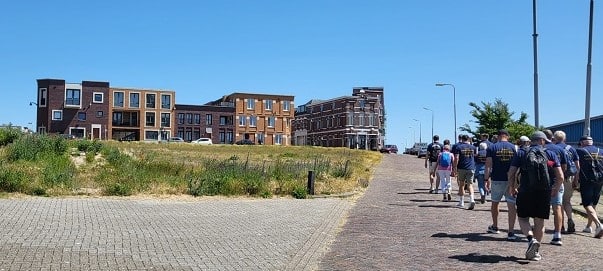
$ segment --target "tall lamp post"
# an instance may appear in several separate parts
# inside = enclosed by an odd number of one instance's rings
[[[533,0],[533,35],[532,33],[533,39],[533,55],[534,83],[533,81],[534,87],[534,102],[535,120],[535,124],[537,130],[539,127],[539,99],[538,76],[538,46],[537,39],[538,35],[536,25],[537,27],[536,12],[536,0]]]
[[[415,121],[419,122],[420,127],[419,132],[419,143],[422,143],[421,130],[422,130],[421,121],[417,119],[412,119]]]
[[[425,107],[422,108],[425,110],[431,111],[431,137],[433,140],[434,132],[434,111],[432,109]]]
[[[591,93],[591,80],[592,58],[592,40],[593,22],[594,0],[590,0],[590,5],[589,30],[588,52],[587,69],[586,88],[585,111],[585,118],[584,129],[583,134],[590,136],[590,115]]]
[[[456,92],[454,84],[448,83],[437,83],[434,85],[439,87],[444,86],[451,86],[453,89],[453,98],[454,116],[454,140],[458,140],[457,133],[457,126],[456,107]]]

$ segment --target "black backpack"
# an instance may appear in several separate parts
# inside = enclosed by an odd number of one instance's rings
[[[590,165],[591,169],[589,170],[583,171],[584,174],[587,179],[592,182],[599,185],[603,183],[603,159],[598,159],[599,153],[599,148],[597,148],[597,158],[593,157],[589,151],[585,149],[583,149],[588,155],[590,158]]]
[[[437,161],[437,160],[442,148],[439,143],[433,143],[432,145],[432,149],[429,157],[430,161]]]
[[[546,190],[550,189],[550,178],[547,163],[549,159],[545,148],[537,147],[531,147],[526,153],[523,159],[521,166],[521,183],[525,183],[530,190]]]

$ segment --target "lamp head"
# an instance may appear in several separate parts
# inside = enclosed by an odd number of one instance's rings
[[[444,86],[449,84],[443,83],[436,83],[435,86]]]

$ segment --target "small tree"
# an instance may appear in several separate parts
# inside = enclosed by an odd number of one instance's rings
[[[481,102],[481,106],[471,101],[469,104],[473,108],[470,113],[476,120],[472,121],[478,125],[474,130],[468,124],[464,124],[460,129],[460,130],[471,134],[476,137],[479,137],[479,134],[486,133],[491,135],[496,134],[499,129],[508,129],[512,141],[523,135],[531,135],[536,129],[535,127],[527,123],[526,120],[528,116],[525,112],[521,112],[519,119],[513,121],[514,112],[510,111],[508,104],[497,98],[494,103]]]

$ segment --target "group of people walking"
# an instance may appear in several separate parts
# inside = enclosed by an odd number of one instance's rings
[[[603,228],[595,210],[598,203],[603,185],[595,181],[593,175],[595,160],[603,159],[603,151],[593,145],[593,139],[589,136],[581,137],[577,149],[565,143],[567,135],[562,131],[536,131],[530,137],[522,136],[512,143],[508,130],[502,129],[492,136],[495,142],[491,142],[489,134],[481,134],[479,142],[471,142],[469,135],[459,135],[457,143],[451,146],[448,140],[440,144],[438,135],[433,135],[433,142],[428,145],[425,166],[429,171],[430,193],[441,193],[443,201],[452,201],[452,177],[456,177],[458,188],[458,208],[465,208],[466,191],[468,195],[468,210],[474,209],[476,201],[472,184],[477,183],[479,192],[479,202],[485,204],[487,195],[490,195],[492,224],[488,226],[487,233],[500,234],[498,221],[500,204],[504,199],[507,205],[508,223],[507,240],[512,241],[519,239],[515,234],[515,223],[517,219],[521,232],[527,237],[528,245],[525,255],[527,259],[537,261],[542,258],[539,248],[544,236],[544,220],[549,219],[552,208],[554,231],[550,244],[562,246],[562,233],[574,233],[576,226],[572,216],[571,198],[575,189],[580,189],[581,203],[588,215],[588,223],[582,232],[593,233],[595,238],[602,238]],[[567,220],[567,229],[563,224]],[[533,218],[533,226],[529,220]]]

